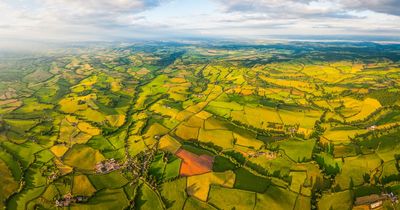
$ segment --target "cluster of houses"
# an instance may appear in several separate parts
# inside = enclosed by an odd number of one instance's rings
[[[95,169],[96,173],[108,173],[117,170],[121,168],[120,164],[114,159],[113,158],[111,159],[105,160],[100,162],[96,164]]]
[[[356,198],[354,205],[358,208],[361,209],[376,209],[382,207],[384,202],[388,200],[389,200],[393,203],[399,203],[398,196],[394,194],[392,192],[390,193],[384,193],[380,195],[376,194],[369,195]]]
[[[51,174],[47,176],[47,179],[50,181],[52,181],[58,178],[59,174],[56,172],[52,172]]]
[[[259,152],[248,152],[247,154],[249,158],[255,157],[256,158],[262,156],[266,156],[267,159],[276,159],[278,154],[277,152],[271,151],[265,151],[267,152],[261,151],[257,151]]]
[[[73,203],[85,202],[88,198],[89,197],[83,196],[78,196],[74,197],[71,193],[67,193],[69,194],[64,195],[62,199],[59,199],[55,201],[56,208],[57,207],[67,207],[71,205]]]
[[[377,126],[375,125],[373,125],[367,128],[368,131],[373,131],[377,129]]]

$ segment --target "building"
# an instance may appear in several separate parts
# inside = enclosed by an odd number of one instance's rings
[[[355,207],[368,206],[370,210],[371,209],[375,209],[378,208],[382,206],[384,201],[388,199],[389,198],[385,195],[371,194],[373,195],[365,196],[364,196],[356,198],[355,205]]]

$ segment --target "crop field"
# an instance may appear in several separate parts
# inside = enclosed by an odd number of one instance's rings
[[[174,154],[181,159],[182,159],[182,163],[180,169],[180,175],[183,176],[188,176],[206,173],[211,171],[212,169],[213,161],[213,157],[206,155],[201,155],[199,156],[183,149],[180,149]]]
[[[395,44],[322,42],[254,43],[226,43],[160,43],[112,44],[102,47],[78,47],[68,50],[59,49],[43,54],[18,56],[13,54],[0,59],[0,208],[13,210],[36,209],[141,209],[147,210],[170,209],[253,209],[338,210],[355,208],[355,199],[361,195],[389,193],[399,196],[400,130],[400,48]],[[392,202],[386,199],[383,209],[391,209]]]

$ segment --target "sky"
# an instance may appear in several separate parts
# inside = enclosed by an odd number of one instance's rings
[[[184,38],[209,38],[234,39],[261,39],[303,36],[371,36],[400,37],[400,0],[0,0],[0,47],[12,43],[18,43],[22,45],[26,42],[69,42],[92,41],[118,41],[134,39],[161,40]]]

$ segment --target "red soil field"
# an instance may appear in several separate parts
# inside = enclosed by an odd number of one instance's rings
[[[180,175],[185,176],[189,176],[201,174],[206,173],[212,171],[213,159],[214,158],[208,155],[201,155],[199,156],[183,149],[179,149],[175,154],[177,156],[182,159],[182,161],[180,169]]]

